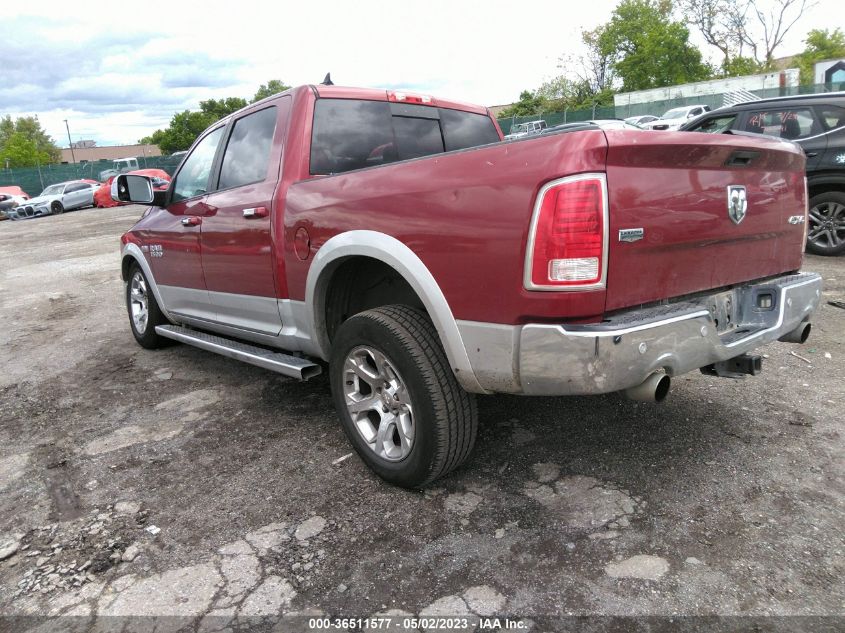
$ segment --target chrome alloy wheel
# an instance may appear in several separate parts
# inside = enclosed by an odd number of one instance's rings
[[[392,462],[400,461],[409,455],[413,447],[415,431],[412,406],[406,384],[395,368],[384,354],[370,347],[361,346],[353,349],[347,357],[343,367],[344,400],[353,423],[366,444],[377,456]]]
[[[133,324],[139,335],[143,335],[147,327],[149,311],[146,281],[140,271],[136,271],[130,282],[130,311]]]
[[[809,223],[808,240],[821,247],[828,248],[837,247],[845,243],[845,205],[832,201],[825,201],[811,208],[809,212]]]

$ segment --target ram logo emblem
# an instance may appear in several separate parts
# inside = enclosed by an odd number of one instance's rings
[[[745,217],[748,205],[747,200],[746,186],[732,185],[727,188],[727,194],[728,214],[730,218],[735,224],[739,224]]]

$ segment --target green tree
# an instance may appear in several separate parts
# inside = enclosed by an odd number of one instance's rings
[[[519,101],[506,108],[499,114],[499,118],[503,118],[517,116],[527,116],[537,114],[543,111],[547,105],[545,98],[534,92],[526,90],[521,92]]]
[[[4,167],[7,163],[12,168],[33,167],[40,164],[43,165],[48,163],[55,162],[52,158],[49,152],[39,150],[37,143],[22,132],[15,131],[8,137],[0,150],[0,162]]]
[[[272,79],[265,84],[261,85],[255,94],[251,102],[255,102],[275,94],[288,90],[290,87],[280,80],[276,79]]]
[[[611,67],[621,79],[623,91],[641,90],[703,80],[710,76],[711,70],[702,60],[701,52],[689,42],[689,31],[683,23],[670,19],[673,9],[671,0],[623,0],[615,9],[609,22],[602,27],[598,40],[599,50],[611,60]]]
[[[7,115],[0,120],[0,155],[10,160],[10,166],[23,166],[19,161],[24,161],[27,165],[44,164],[60,162],[61,152],[52,139],[43,129],[37,116],[20,117],[14,120]]]
[[[800,70],[800,84],[805,85],[813,84],[815,80],[814,73],[814,64],[819,61],[845,57],[845,35],[839,27],[832,31],[818,29],[810,30],[805,40],[806,48],[798,57],[798,66]]]
[[[262,85],[251,102],[241,97],[231,97],[219,99],[210,99],[199,102],[199,110],[186,110],[174,114],[167,128],[157,130],[150,135],[140,139],[139,143],[157,145],[163,153],[168,154],[179,151],[187,150],[204,130],[217,121],[243,108],[260,98],[288,89],[280,80],[272,80]],[[0,136],[2,133],[2,122],[0,122]]]

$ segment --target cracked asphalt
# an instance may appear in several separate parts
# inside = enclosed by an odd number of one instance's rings
[[[824,304],[807,345],[766,345],[763,375],[738,381],[691,374],[675,379],[668,399],[659,406],[632,402],[617,394],[566,399],[481,397],[479,439],[469,464],[425,492],[403,491],[380,482],[351,452],[335,417],[325,377],[302,383],[180,344],[154,352],[137,347],[128,328],[119,276],[118,236],[138,218],[139,207],[79,211],[33,221],[0,223],[0,612],[19,630],[56,625],[34,616],[60,615],[68,630],[89,630],[105,616],[171,616],[128,627],[119,617],[116,630],[223,630],[245,623],[307,630],[307,617],[511,615],[533,630],[561,630],[561,616],[754,616],[795,629],[803,616],[826,616],[805,630],[841,630],[845,623],[845,500],[842,426],[845,397],[845,311],[826,302],[845,299],[845,259],[807,256],[805,268],[824,274]]]

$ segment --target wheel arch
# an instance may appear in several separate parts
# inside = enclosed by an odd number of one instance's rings
[[[357,258],[377,261],[389,267],[407,284],[422,304],[434,325],[456,378],[463,388],[470,392],[486,393],[479,383],[474,373],[454,316],[442,291],[431,273],[419,257],[406,245],[392,236],[370,230],[355,230],[336,235],[329,240],[318,250],[310,267],[306,283],[305,304],[315,353],[324,359],[329,359],[331,344],[327,312],[329,295],[332,281],[344,264]]]
[[[124,282],[128,282],[129,278],[129,274],[132,264],[135,263],[141,268],[153,293],[157,303],[162,313],[169,321],[173,322],[173,319],[169,313],[164,302],[156,282],[151,268],[140,247],[136,244],[129,242],[123,246],[121,254],[121,278]]]
[[[822,193],[833,191],[845,193],[845,174],[833,172],[835,173],[821,173],[808,176],[808,193],[811,198]]]

